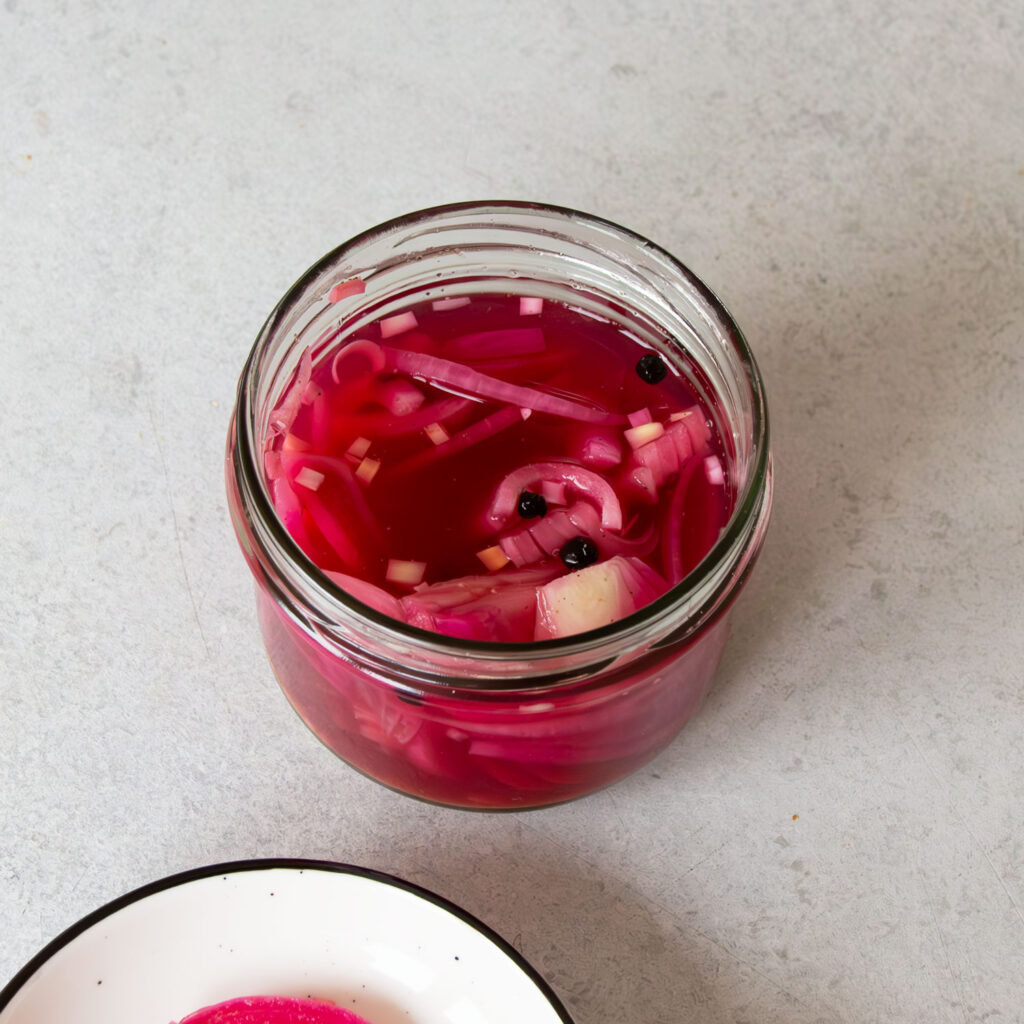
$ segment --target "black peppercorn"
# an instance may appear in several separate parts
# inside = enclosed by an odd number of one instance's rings
[[[668,369],[663,359],[657,354],[652,352],[644,355],[636,365],[636,371],[639,377],[647,383],[652,384],[660,383],[667,375]]]
[[[523,491],[520,495],[517,508],[520,516],[524,519],[542,517],[546,515],[547,507],[546,499],[539,494],[528,491]]]
[[[573,571],[584,568],[595,563],[599,556],[598,549],[592,540],[583,536],[577,536],[565,544],[559,552],[559,556],[567,568]]]

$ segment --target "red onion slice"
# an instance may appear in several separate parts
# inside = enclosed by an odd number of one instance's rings
[[[521,328],[478,332],[457,336],[443,343],[442,350],[444,357],[452,360],[463,359],[475,360],[484,359],[494,359],[536,354],[545,351],[546,345],[543,331],[537,328]]]
[[[570,419],[596,423],[615,424],[623,422],[622,416],[530,388],[505,382],[481,373],[463,364],[423,353],[409,352],[387,346],[382,346],[389,368],[429,382],[475,396],[488,398]]]
[[[369,362],[368,372],[376,373],[383,369],[385,365],[384,353],[379,345],[366,339],[357,339],[348,343],[337,352],[331,364],[331,376],[336,384],[340,384],[339,365],[345,359],[358,355],[364,356]]]
[[[403,608],[398,598],[379,587],[360,578],[329,570],[323,570],[326,576],[357,600],[382,613],[400,621],[405,619]]]
[[[411,456],[393,466],[393,471],[420,470],[434,461],[453,455],[477,444],[514,425],[519,424],[529,415],[530,410],[524,410],[517,407],[507,406],[450,437],[446,442]]]
[[[353,278],[335,285],[330,291],[328,297],[328,301],[333,304],[338,302],[347,297],[364,293],[366,288],[365,281],[359,278]]]
[[[601,510],[601,522],[603,529],[620,530],[622,526],[622,509],[615,491],[605,479],[592,470],[570,463],[544,462],[528,464],[507,475],[498,487],[486,515],[490,525],[501,528],[515,512],[521,491],[528,489],[545,480],[563,483],[570,492],[592,499]]]
[[[277,433],[286,433],[290,430],[301,405],[312,374],[312,362],[310,350],[308,346],[300,356],[295,378],[279,404],[270,415],[269,425]]]

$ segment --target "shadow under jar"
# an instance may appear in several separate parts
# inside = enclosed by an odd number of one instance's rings
[[[270,663],[287,698],[314,733],[349,765],[397,791],[440,804],[490,810],[538,807],[571,800],[617,781],[650,760],[672,740],[702,702],[724,650],[730,610],[761,550],[772,502],[767,410],[758,369],[741,333],[721,304],[693,274],[659,247],[619,226],[575,211],[527,203],[489,202],[453,205],[417,212],[371,229],[323,257],[290,289],[266,321],[243,370],[228,440],[227,485],[233,525],[256,584],[259,620]],[[704,548],[663,594],[617,621],[573,635],[518,643],[462,638],[411,625],[359,600],[312,560],[284,523],[275,504],[272,458],[289,392],[294,417],[303,375],[335,365],[339,350],[357,338],[380,337],[380,323],[417,308],[450,308],[496,296],[527,303],[523,310],[570,308],[599,325],[610,324],[662,359],[697,398],[714,430],[725,510]],[[683,515],[667,529],[687,531]],[[308,387],[300,402],[313,401]]]

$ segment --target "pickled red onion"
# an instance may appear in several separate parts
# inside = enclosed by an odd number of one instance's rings
[[[345,298],[350,296],[364,293],[366,288],[365,281],[359,278],[354,278],[336,284],[330,291],[328,297],[328,301],[333,304],[338,302]]]
[[[617,441],[609,437],[599,434],[592,434],[585,439],[580,450],[580,458],[586,465],[605,469],[618,465],[622,460],[622,454],[621,447]]]
[[[414,412],[422,406],[425,400],[424,393],[410,381],[402,378],[395,378],[377,384],[375,395],[379,403],[395,416],[404,417]]]
[[[441,422],[461,414],[480,405],[475,400],[454,396],[448,396],[440,400],[422,405],[417,411],[400,416],[380,411],[358,415],[354,420],[354,425],[364,436],[379,437],[391,437],[415,432],[435,422]]]
[[[712,485],[723,485],[725,480],[724,471],[720,460],[716,455],[711,455],[706,458],[704,462],[705,471],[707,479]]]
[[[348,343],[337,352],[332,362],[331,369],[332,380],[337,384],[341,383],[338,368],[341,361],[354,355],[363,355],[369,362],[369,372],[377,373],[385,367],[385,359],[381,347],[374,342],[364,339],[357,339]]]
[[[546,345],[543,332],[537,328],[523,328],[486,331],[457,336],[445,342],[442,346],[442,351],[445,357],[451,359],[492,359],[534,354],[545,351]]]
[[[615,424],[623,422],[623,416],[531,388],[513,384],[488,376],[460,363],[427,354],[405,351],[388,346],[382,346],[388,368],[475,396],[490,398],[566,418],[588,422]]]
[[[329,570],[324,570],[324,574],[341,588],[359,601],[378,611],[399,621],[404,621],[404,613],[399,599],[379,587],[360,578]]]
[[[585,467],[563,462],[544,462],[528,464],[515,470],[504,478],[498,487],[486,515],[487,519],[492,526],[502,526],[515,511],[521,493],[544,479],[562,483],[572,492],[590,498],[600,507],[602,528],[620,531],[622,524],[622,511],[618,498],[610,484],[597,473]]]
[[[310,348],[306,347],[300,357],[294,381],[279,404],[270,415],[269,424],[278,433],[285,433],[289,431],[302,404],[304,395],[311,378],[312,370],[312,361]]]
[[[420,469],[433,460],[455,454],[483,441],[515,424],[521,423],[531,411],[512,406],[507,406],[497,412],[474,423],[462,431],[452,436],[449,440],[426,451],[422,451],[395,465],[396,470]]]
[[[583,502],[579,502],[567,510],[568,517],[578,528],[577,532],[587,535],[596,543],[601,554],[602,558],[621,554],[642,557],[650,553],[656,545],[658,536],[654,522],[650,524],[644,533],[635,538],[626,538],[604,530],[593,507]]]
[[[678,584],[684,578],[682,541],[684,529],[684,510],[687,492],[697,466],[702,465],[699,460],[693,459],[681,470],[668,503],[665,507],[661,527],[661,547],[662,565],[666,579],[671,586]]]

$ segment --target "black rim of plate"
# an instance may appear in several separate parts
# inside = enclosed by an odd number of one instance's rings
[[[474,929],[501,950],[531,981],[546,999],[563,1024],[575,1024],[566,1009],[548,984],[519,951],[490,927],[448,899],[415,884],[385,872],[345,863],[297,858],[270,858],[228,862],[187,870],[144,885],[121,896],[93,911],[60,933],[21,968],[0,992],[0,1012],[4,1011],[13,998],[52,957],[79,936],[100,922],[127,907],[160,892],[207,878],[223,875],[281,869],[303,871],[316,871],[355,876],[406,891],[443,909]]]

